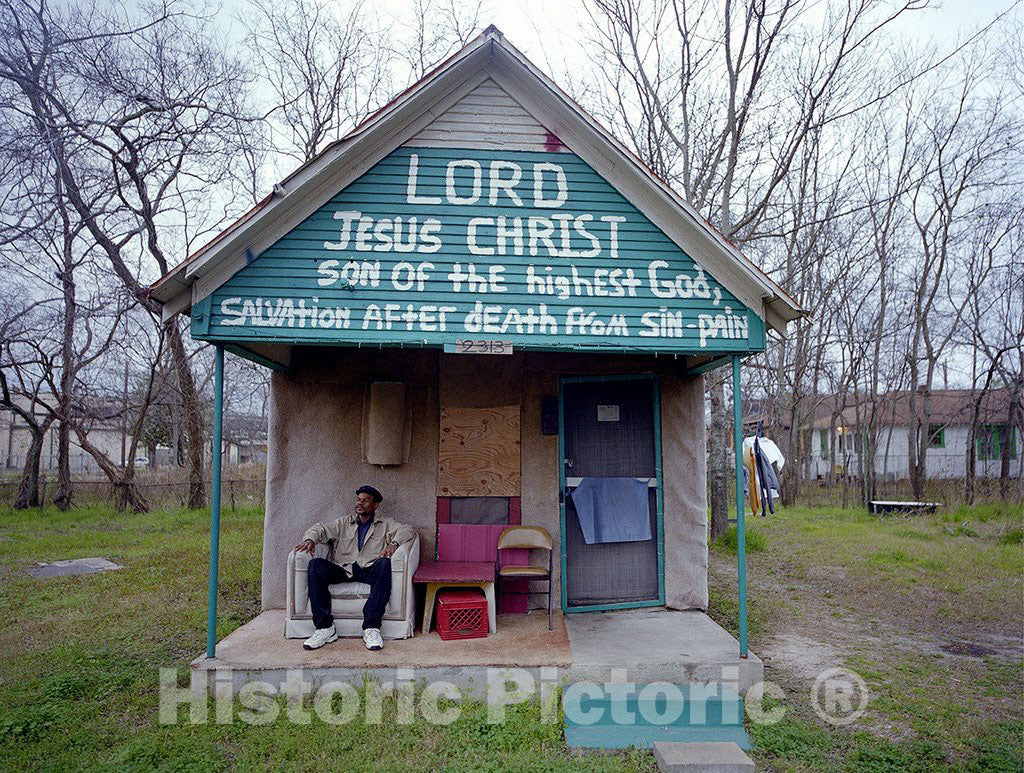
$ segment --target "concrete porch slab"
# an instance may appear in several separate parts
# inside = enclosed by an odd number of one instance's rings
[[[303,650],[301,639],[284,639],[285,610],[267,610],[217,643],[217,658],[211,659],[201,656],[192,662],[192,689],[212,688],[217,679],[230,680],[235,690],[250,681],[259,680],[279,687],[286,680],[288,671],[302,669],[305,678],[315,685],[330,681],[340,681],[359,685],[368,673],[381,682],[397,679],[398,669],[411,670],[414,680],[446,681],[473,692],[486,687],[488,670],[496,667],[528,669],[538,681],[540,667],[554,667],[560,675],[572,666],[568,637],[562,614],[556,611],[553,618],[554,631],[548,631],[546,610],[524,615],[498,615],[497,632],[485,638],[444,641],[434,630],[425,635],[418,631],[413,639],[387,640],[383,651],[369,652],[360,638],[344,638],[313,651]]]
[[[649,608],[571,614],[566,616],[572,659],[572,681],[611,682],[613,669],[626,669],[626,681],[641,683],[664,681],[676,684],[699,682],[726,682],[736,684],[738,692],[743,693],[751,686],[763,680],[763,663],[751,652],[746,659],[739,658],[739,641],[700,610],[673,610],[662,608]]]
[[[526,615],[498,615],[498,632],[483,638],[444,641],[435,630],[425,635],[418,629],[414,638],[385,641],[384,649],[372,652],[366,649],[361,638],[342,638],[317,650],[303,650],[302,639],[284,639],[285,610],[266,610],[217,644],[217,665],[239,669],[341,667],[368,669],[388,667],[427,668],[460,665],[505,666],[569,666],[571,662],[568,638],[564,620],[558,612],[554,614],[553,631],[548,631],[546,610]],[[211,662],[202,657],[193,662],[193,668],[207,667]]]
[[[217,643],[217,658],[198,657],[192,664],[192,689],[211,689],[217,679],[230,680],[235,690],[250,681],[260,680],[280,687],[290,670],[302,669],[305,678],[315,684],[338,680],[360,685],[367,674],[380,681],[394,680],[399,670],[413,669],[415,680],[444,681],[482,695],[490,668],[525,668],[536,680],[612,682],[614,671],[625,669],[626,681],[641,683],[664,681],[676,684],[725,681],[742,693],[763,678],[763,665],[755,654],[741,661],[737,640],[701,611],[657,609],[562,614],[554,611],[554,631],[547,631],[547,613],[536,610],[527,615],[499,615],[496,634],[480,639],[443,641],[435,631],[406,640],[388,640],[381,652],[367,652],[360,638],[343,638],[316,651],[303,650],[300,639],[284,639],[284,610],[267,610]]]

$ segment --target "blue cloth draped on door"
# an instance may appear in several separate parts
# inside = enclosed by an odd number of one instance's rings
[[[648,482],[631,477],[583,478],[580,484],[570,495],[576,510],[586,544],[595,544],[617,542],[634,542],[652,539],[648,498]]]

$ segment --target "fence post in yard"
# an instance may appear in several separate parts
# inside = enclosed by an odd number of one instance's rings
[[[221,499],[221,470],[224,350],[222,345],[216,345],[215,350],[215,365],[211,489],[211,519],[207,633],[207,658],[215,658],[218,578],[219,538]]]
[[[738,617],[740,657],[745,659],[748,654],[746,565],[745,526],[745,508],[743,488],[742,419],[742,410],[740,372],[740,355],[732,355],[733,406],[736,494],[737,539],[738,583]]]

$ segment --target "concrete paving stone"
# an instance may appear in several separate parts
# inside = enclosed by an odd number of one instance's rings
[[[48,564],[42,564],[32,569],[27,570],[28,574],[35,578],[40,579],[63,576],[83,575],[124,568],[122,566],[100,557],[85,558],[56,561]]]
[[[658,742],[652,746],[660,770],[669,773],[749,773],[755,770],[754,762],[734,742],[694,742],[690,743]]]

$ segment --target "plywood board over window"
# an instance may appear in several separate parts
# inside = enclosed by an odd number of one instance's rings
[[[520,496],[521,467],[520,462],[520,405],[485,408],[466,408],[462,407],[442,408],[441,413],[439,450],[438,495],[451,497]]]

